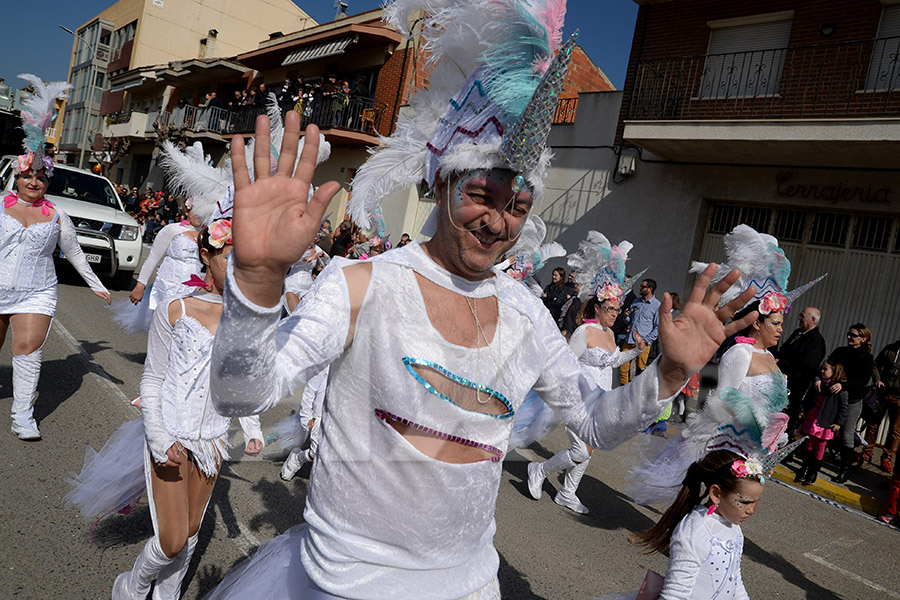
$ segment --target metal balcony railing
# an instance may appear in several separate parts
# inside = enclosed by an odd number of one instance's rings
[[[641,61],[637,65],[628,116],[629,120],[778,119],[811,118],[850,118],[900,116],[900,36],[894,37],[733,53],[680,57]]]
[[[244,106],[234,109],[225,109],[213,107],[199,107],[184,105],[170,111],[156,111],[148,116],[147,134],[154,131],[154,123],[174,129],[183,128],[196,133],[209,132],[225,135],[253,132],[257,116],[265,114],[266,110],[263,105]],[[301,127],[313,123],[322,128],[338,128],[370,134],[376,134],[376,127],[387,107],[385,103],[374,102],[373,99],[353,97],[340,102],[329,99],[318,100],[299,107],[303,112]],[[298,108],[294,102],[289,101],[279,105],[284,119],[288,111]]]
[[[578,102],[578,97],[574,98],[564,98],[560,99],[553,121],[553,124],[568,125],[573,123],[574,125]]]

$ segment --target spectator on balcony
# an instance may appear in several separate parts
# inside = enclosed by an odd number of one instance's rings
[[[240,106],[242,102],[242,90],[235,90],[232,98],[227,104],[227,108],[233,110],[237,110]]]
[[[334,94],[339,91],[341,87],[338,82],[335,74],[329,74],[326,79],[326,83],[322,87],[322,96],[330,96]]]
[[[260,83],[258,90],[255,96],[255,104],[259,106],[265,106],[266,101],[269,91],[265,83]]]
[[[246,92],[248,93],[243,100],[243,106],[255,106],[256,104],[257,92],[256,88],[252,88]]]
[[[240,106],[247,106],[250,102],[250,97],[249,92],[246,88],[241,91],[241,96],[240,100],[238,104]]]
[[[204,108],[208,106],[212,98],[211,93],[206,93],[203,101],[199,103],[198,107],[200,108]]]
[[[280,90],[276,93],[279,103],[286,103],[290,101],[296,101],[295,97],[296,95],[296,88],[290,78],[286,78]]]
[[[344,124],[344,117],[350,102],[350,90],[348,82],[345,80],[341,82],[340,87],[331,95],[331,104],[332,124],[335,126],[340,126]]]
[[[369,90],[368,86],[365,81],[366,77],[362,75],[357,76],[354,84],[351,90],[350,95],[354,97],[360,97],[365,98],[369,97]]]
[[[223,108],[223,104],[221,99],[217,96],[217,92],[211,91],[209,95],[208,107],[221,109]]]

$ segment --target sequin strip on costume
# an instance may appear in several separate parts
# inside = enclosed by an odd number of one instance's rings
[[[390,420],[412,428],[418,431],[431,435],[440,439],[457,443],[470,447],[481,449],[493,455],[488,459],[492,462],[499,462],[503,457],[503,452],[493,446],[477,442],[460,437],[437,431],[404,418],[380,409],[375,409],[375,413],[378,418],[386,422]]]
[[[503,403],[507,409],[507,413],[500,415],[485,413],[477,413],[499,419],[507,419],[514,416],[515,412],[511,404],[503,394],[488,387],[471,381],[453,373],[434,362],[410,357],[403,357],[403,362],[409,373],[431,393],[440,398],[464,410],[468,410],[460,406],[449,397],[436,389],[415,370],[413,366],[422,366],[430,368],[460,385],[471,388],[491,396]]]

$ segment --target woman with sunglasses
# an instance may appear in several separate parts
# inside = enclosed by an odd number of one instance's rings
[[[643,351],[646,344],[635,331],[636,347],[622,353],[616,345],[612,327],[622,309],[622,301],[629,286],[618,277],[624,276],[624,259],[631,247],[628,241],[614,247],[599,233],[591,231],[587,240],[580,245],[581,255],[570,256],[570,265],[577,267],[573,270],[576,282],[583,283],[590,296],[584,304],[577,320],[578,327],[571,336],[569,345],[583,370],[593,378],[601,389],[611,390],[613,369],[632,360]],[[567,426],[566,432],[571,442],[571,446],[544,462],[532,462],[527,466],[529,492],[533,498],[540,500],[544,480],[551,474],[560,470],[566,470],[563,486],[554,498],[555,503],[581,514],[588,514],[589,509],[581,503],[575,493],[588,466],[593,450]],[[618,261],[622,266],[621,270],[616,268]],[[584,271],[590,272],[579,278]]]
[[[849,469],[858,458],[854,451],[856,426],[862,410],[862,401],[865,394],[865,388],[873,374],[874,366],[874,358],[871,353],[872,345],[872,334],[868,327],[860,322],[848,327],[847,336],[847,345],[835,349],[828,358],[830,362],[843,365],[847,378],[845,382],[832,384],[828,390],[834,394],[844,391],[848,392],[849,400],[848,413],[845,422],[841,424],[840,434],[841,448],[841,461],[839,469],[832,480],[840,484],[847,480]],[[817,391],[821,391],[821,380],[814,384]]]

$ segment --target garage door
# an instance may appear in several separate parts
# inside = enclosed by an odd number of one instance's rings
[[[712,203],[699,260],[706,262],[724,261],[724,235],[740,223],[746,223],[755,229],[775,236],[793,265],[789,283],[792,289],[824,273],[829,275],[799,299],[794,311],[788,314],[785,330],[786,335],[796,327],[797,310],[813,305],[823,311],[820,326],[829,350],[846,343],[846,328],[857,321],[866,324],[873,332],[873,354],[877,354],[882,347],[900,337],[900,218],[889,216]]]

